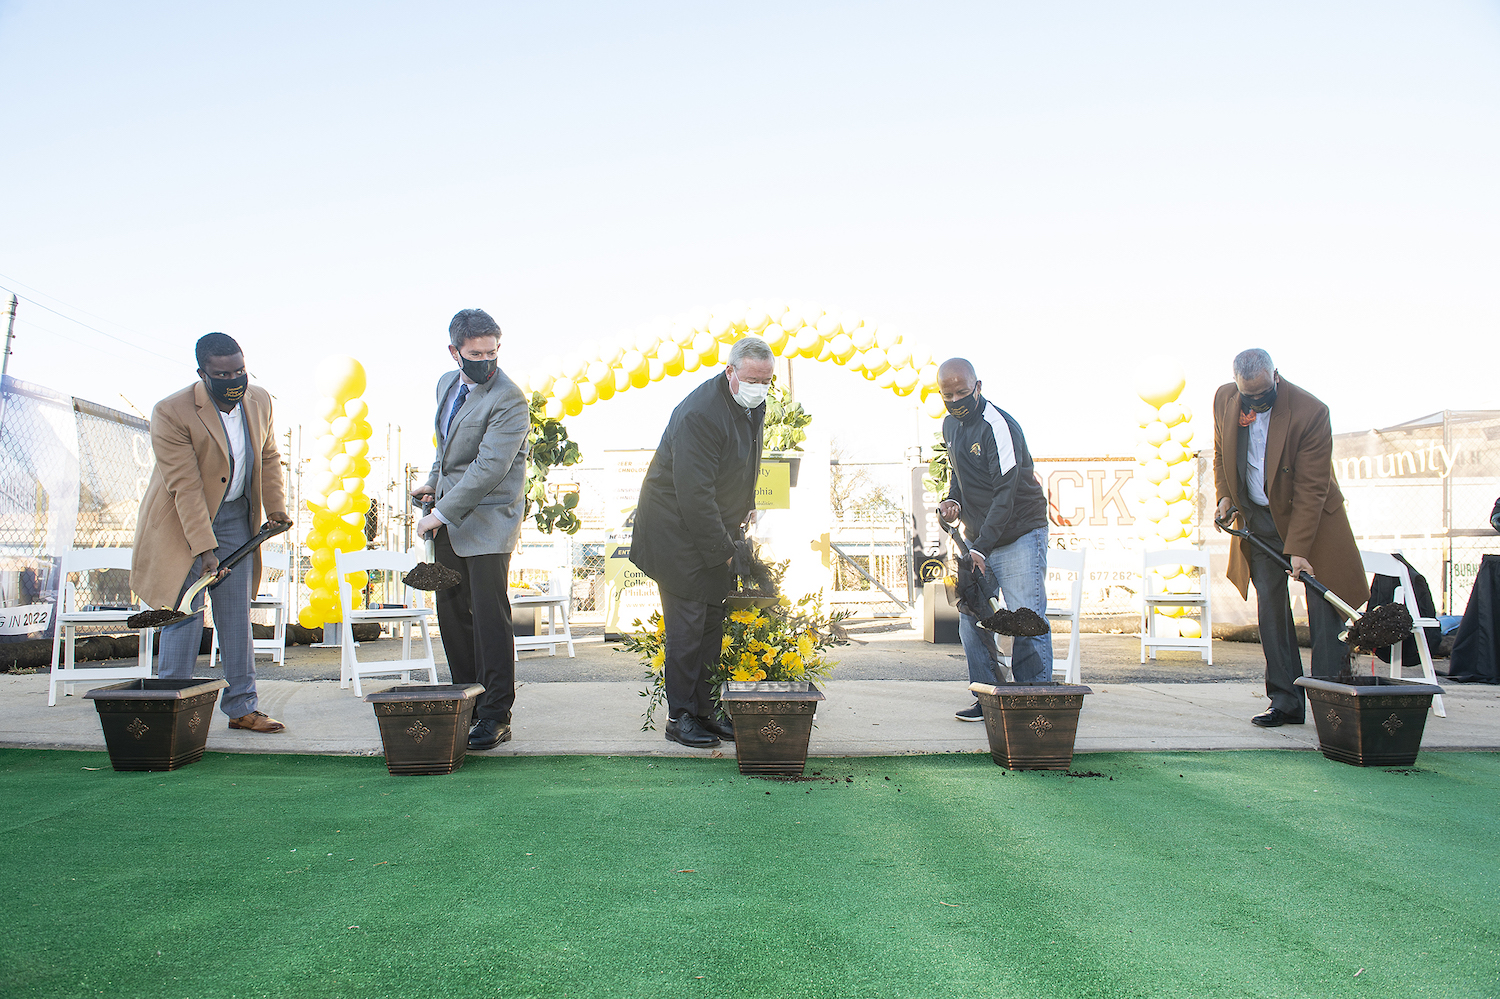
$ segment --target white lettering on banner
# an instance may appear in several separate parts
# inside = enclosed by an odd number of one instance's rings
[[[1362,479],[1410,476],[1436,476],[1439,480],[1448,479],[1463,447],[1455,442],[1451,452],[1442,443],[1434,443],[1426,447],[1413,450],[1402,450],[1376,455],[1362,455],[1335,459],[1336,473],[1340,482],[1350,482]]]

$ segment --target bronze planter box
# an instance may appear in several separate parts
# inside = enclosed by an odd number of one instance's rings
[[[824,700],[824,694],[809,682],[731,682],[723,684],[720,701],[734,723],[736,757],[740,773],[753,776],[800,777],[804,772],[817,702]]]
[[[1302,676],[1295,679],[1296,685],[1304,687],[1317,730],[1320,750],[1329,759],[1358,766],[1411,766],[1417,757],[1432,697],[1443,692],[1441,687],[1432,684],[1377,676],[1345,676],[1335,680]]]
[[[1033,684],[1010,684],[996,685],[973,683],[969,686],[981,705],[992,758],[997,765],[1013,770],[1066,770],[1071,766],[1079,717],[1085,695],[1093,692],[1089,686],[1048,682]]]
[[[94,700],[114,771],[170,771],[198,761],[203,755],[219,691],[228,686],[226,680],[203,678],[178,679],[142,678],[90,690],[84,697]]]
[[[462,766],[466,755],[468,735],[477,698],[484,688],[478,684],[441,684],[437,685],[400,685],[366,695],[363,700],[372,704],[378,722],[388,770],[391,775],[451,774]]]

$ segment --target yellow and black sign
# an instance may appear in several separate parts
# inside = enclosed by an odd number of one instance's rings
[[[763,460],[760,465],[756,491],[756,507],[763,510],[772,509],[790,509],[790,465],[784,461]]]

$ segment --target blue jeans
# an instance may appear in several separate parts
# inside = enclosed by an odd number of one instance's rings
[[[989,554],[986,573],[979,582],[987,597],[1001,595],[1004,607],[1012,611],[1026,607],[1045,617],[1048,533],[1047,525],[1043,525]],[[967,660],[970,681],[991,684],[1004,681],[1000,667],[1000,654],[996,634],[978,627],[975,618],[960,613],[959,632]],[[1053,657],[1051,632],[1040,636],[1013,638],[1011,669],[1016,683],[1049,682],[1052,677]]]

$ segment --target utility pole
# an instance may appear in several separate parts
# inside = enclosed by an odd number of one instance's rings
[[[10,300],[7,331],[5,344],[3,361],[0,361],[0,380],[2,380],[8,372],[8,363],[11,352],[11,345],[14,334],[14,322],[18,307],[18,297],[13,293]]]

